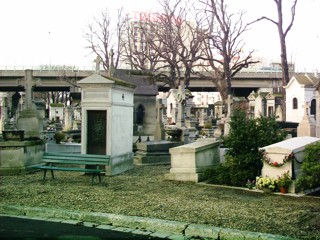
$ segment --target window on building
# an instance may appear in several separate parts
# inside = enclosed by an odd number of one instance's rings
[[[262,116],[267,116],[267,102],[266,98],[263,98],[262,101]]]
[[[268,109],[268,116],[270,117],[274,115],[274,108],[271,106],[269,106]]]
[[[143,125],[144,120],[145,110],[144,106],[141,104],[139,104],[138,108],[137,106],[136,115],[136,124],[141,125]]]
[[[250,111],[249,115],[251,119],[254,119],[255,113],[255,107],[254,106],[250,106]]]
[[[293,104],[293,109],[298,109],[298,102],[297,98],[293,98],[293,102],[292,100]]]
[[[313,99],[311,102],[310,115],[314,115],[315,119],[316,117],[316,99]]]

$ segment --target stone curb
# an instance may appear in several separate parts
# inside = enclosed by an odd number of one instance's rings
[[[283,240],[293,240],[293,238],[283,237],[284,236],[237,230],[198,224],[190,224],[182,222],[157,219],[133,216],[129,216],[105,213],[91,212],[80,212],[61,209],[51,209],[35,207],[4,205],[0,204],[0,213],[3,214],[28,217],[34,217],[70,220],[75,220],[85,222],[89,222],[117,227],[129,228],[137,230],[141,230],[153,232],[164,233],[176,236],[182,236],[188,238],[205,238],[225,240],[230,239],[240,239],[253,240],[257,239],[262,240],[272,239]]]

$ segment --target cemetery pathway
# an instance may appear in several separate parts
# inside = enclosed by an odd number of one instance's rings
[[[120,225],[134,229],[157,230],[164,232],[179,233],[185,236],[194,236],[211,237],[218,234],[248,235],[254,239],[265,234],[290,237],[297,239],[319,239],[320,233],[320,198],[269,194],[249,190],[220,187],[191,183],[168,181],[164,180],[164,174],[169,173],[170,166],[166,165],[157,166],[137,166],[132,170],[120,175],[104,178],[104,184],[91,186],[91,178],[80,173],[68,172],[57,172],[56,180],[49,179],[43,184],[41,172],[16,176],[0,176],[0,213],[5,214],[49,217],[69,219],[91,222],[104,220],[105,224]]]
[[[2,240],[11,239],[29,240],[30,239],[81,239],[92,240],[109,239],[107,240],[118,239],[143,240],[160,240],[164,238],[150,236],[154,233],[131,230],[128,231],[127,229],[118,227],[111,227],[107,225],[103,225],[93,226],[88,223],[76,224],[79,221],[64,221],[60,220],[59,222],[55,220],[48,221],[48,219],[41,219],[39,218],[35,219],[23,217],[0,216],[0,235]]]

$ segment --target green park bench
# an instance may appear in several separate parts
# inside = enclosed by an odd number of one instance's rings
[[[37,165],[33,165],[32,168],[37,169],[44,170],[43,181],[45,181],[47,171],[50,170],[53,179],[55,179],[54,175],[54,171],[72,171],[88,173],[92,173],[92,185],[94,182],[94,178],[97,176],[99,179],[99,183],[101,183],[101,173],[106,172],[105,167],[110,165],[110,155],[82,154],[67,153],[55,152],[45,152],[42,158],[41,164]]]

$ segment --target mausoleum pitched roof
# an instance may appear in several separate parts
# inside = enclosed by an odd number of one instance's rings
[[[295,80],[298,84],[305,86],[304,87],[311,88],[315,86],[315,84],[319,82],[319,81],[315,76],[311,76],[307,74],[295,74],[290,80],[286,87],[284,88],[289,88]]]
[[[111,83],[109,84],[115,83],[114,81],[109,79],[105,77],[100,75],[100,74],[95,73],[77,82],[81,84],[86,83],[84,84],[89,83]]]
[[[119,75],[123,80],[136,86],[134,93],[136,95],[154,96],[158,95],[158,88],[156,83],[152,80],[151,80],[149,76],[135,75]]]
[[[112,77],[100,75],[100,74],[95,73],[91,75],[79,81],[78,80],[78,84],[90,84],[94,83],[99,84],[114,84],[131,88],[135,88],[135,85],[126,81]]]

